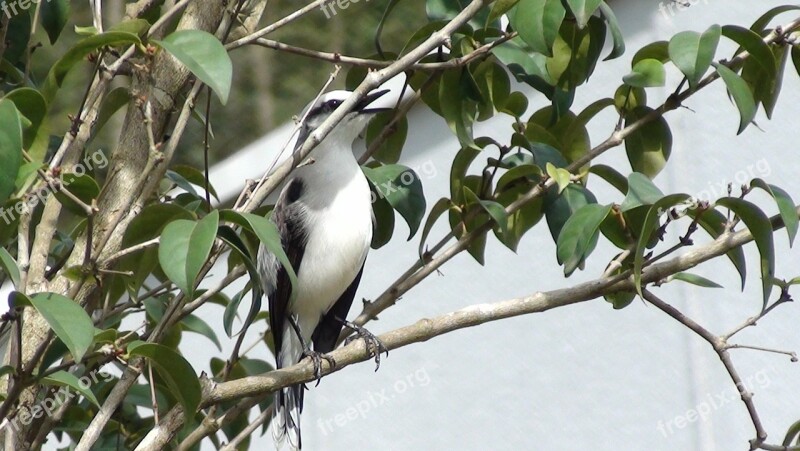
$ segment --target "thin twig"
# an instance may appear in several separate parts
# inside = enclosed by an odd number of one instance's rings
[[[798,358],[796,352],[791,351],[787,351],[763,347],[750,345],[736,344],[729,344],[725,347],[728,349],[748,349],[766,352],[773,353],[781,354],[789,356],[792,362],[797,362]]]
[[[645,300],[649,302],[694,332],[708,342],[717,353],[739,393],[742,401],[746,407],[755,430],[756,438],[751,441],[751,449],[755,449],[767,440],[767,434],[762,424],[753,400],[753,396],[740,376],[729,355],[727,345],[724,339],[715,335],[675,308],[662,300],[647,289],[643,289],[642,293]]]
[[[334,63],[378,69],[390,66],[394,61],[375,60],[355,57],[334,53],[318,51],[295,46],[276,41],[263,38],[255,39],[254,44],[272,49]],[[415,63],[408,66],[407,70],[437,71],[452,68],[462,67],[482,56],[487,55],[494,48],[517,36],[517,31],[503,35],[496,40],[483,45],[465,55],[441,62],[425,63]]]

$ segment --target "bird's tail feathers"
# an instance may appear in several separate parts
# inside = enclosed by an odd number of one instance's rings
[[[282,447],[284,441],[288,441],[289,446],[291,450],[298,450],[302,447],[300,423],[300,415],[302,411],[303,395],[303,388],[300,384],[280,389],[276,396],[273,424],[273,438],[278,448]]]
[[[301,449],[301,440],[300,417],[303,406],[303,386],[298,384],[281,389],[275,396],[275,403],[273,423],[273,438],[277,447],[281,448],[284,441],[288,441],[290,449],[295,450]],[[288,367],[300,361],[303,351],[303,346],[293,330],[287,329],[284,334],[284,340],[276,360],[277,368]]]

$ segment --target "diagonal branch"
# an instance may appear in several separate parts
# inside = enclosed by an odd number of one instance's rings
[[[413,263],[409,269],[371,303],[365,303],[363,310],[353,322],[359,325],[363,325],[394,304],[404,294],[456,255],[467,249],[474,240],[489,231],[493,225],[492,220],[487,221],[462,237],[455,243],[441,253],[431,258],[427,255]],[[673,94],[660,106],[641,119],[619,130],[614,131],[609,138],[567,167],[569,171],[573,173],[605,152],[622,144],[627,136],[649,123],[658,119],[668,112],[679,108],[684,101],[719,78],[718,72],[713,72],[700,81],[695,88],[689,88],[678,94]],[[504,209],[508,215],[512,214],[534,200],[541,197],[555,181],[549,178],[543,183],[538,185]],[[800,28],[800,17],[781,27],[777,28],[763,39],[767,44],[779,41],[783,36]],[[746,51],[742,53],[723,64],[734,67],[750,57]],[[442,249],[453,236],[452,231],[435,245],[433,249]]]
[[[538,293],[525,297],[498,302],[475,305],[437,317],[421,319],[414,324],[383,334],[379,338],[388,349],[396,349],[420,342],[461,329],[516,316],[547,311],[551,309],[591,300],[612,292],[635,290],[630,270],[624,273],[610,277],[603,277],[568,288]],[[271,393],[283,387],[315,380],[314,365],[307,359],[295,365],[261,375],[248,377],[218,384],[205,384],[203,399],[200,407],[205,408],[222,402]],[[735,233],[726,233],[710,243],[693,249],[685,254],[647,268],[642,275],[643,283],[655,282],[677,272],[684,271],[704,262],[722,255],[753,240],[752,234],[746,229]],[[371,358],[363,341],[357,340],[330,353],[336,362],[335,369],[323,362],[322,374],[328,374],[338,371],[348,366]],[[183,413],[180,405],[176,405],[167,415],[169,422],[156,428],[147,435],[174,435],[182,426]],[[778,216],[772,218],[773,230],[784,227]],[[174,429],[170,432],[164,430],[167,426]],[[796,210],[800,216],[800,206]]]

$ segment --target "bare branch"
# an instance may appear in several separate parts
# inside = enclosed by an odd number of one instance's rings
[[[395,61],[389,61],[359,58],[335,53],[323,52],[290,45],[277,41],[261,38],[257,38],[253,44],[272,49],[329,62],[378,69],[390,66]],[[413,63],[405,69],[409,70],[437,71],[452,68],[461,67],[470,63],[480,57],[486,55],[494,48],[517,36],[516,31],[504,35],[496,40],[484,45],[463,56],[446,61],[431,63]]]

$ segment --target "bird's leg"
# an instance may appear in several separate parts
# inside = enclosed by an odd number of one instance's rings
[[[337,317],[336,319],[342,322],[346,326],[356,332],[356,336],[349,336],[345,341],[345,346],[357,338],[363,339],[369,355],[374,357],[376,364],[376,372],[380,366],[381,353],[385,353],[388,358],[388,350],[376,336],[365,328],[356,324]]]
[[[296,334],[303,348],[302,356],[311,358],[314,366],[314,375],[317,381],[316,386],[318,386],[321,380],[322,374],[322,367],[321,363],[323,359],[328,362],[332,369],[335,368],[336,364],[334,358],[323,353],[321,353],[311,349],[310,344],[305,341],[302,336],[298,325],[297,324],[294,316],[289,315],[289,322]]]

